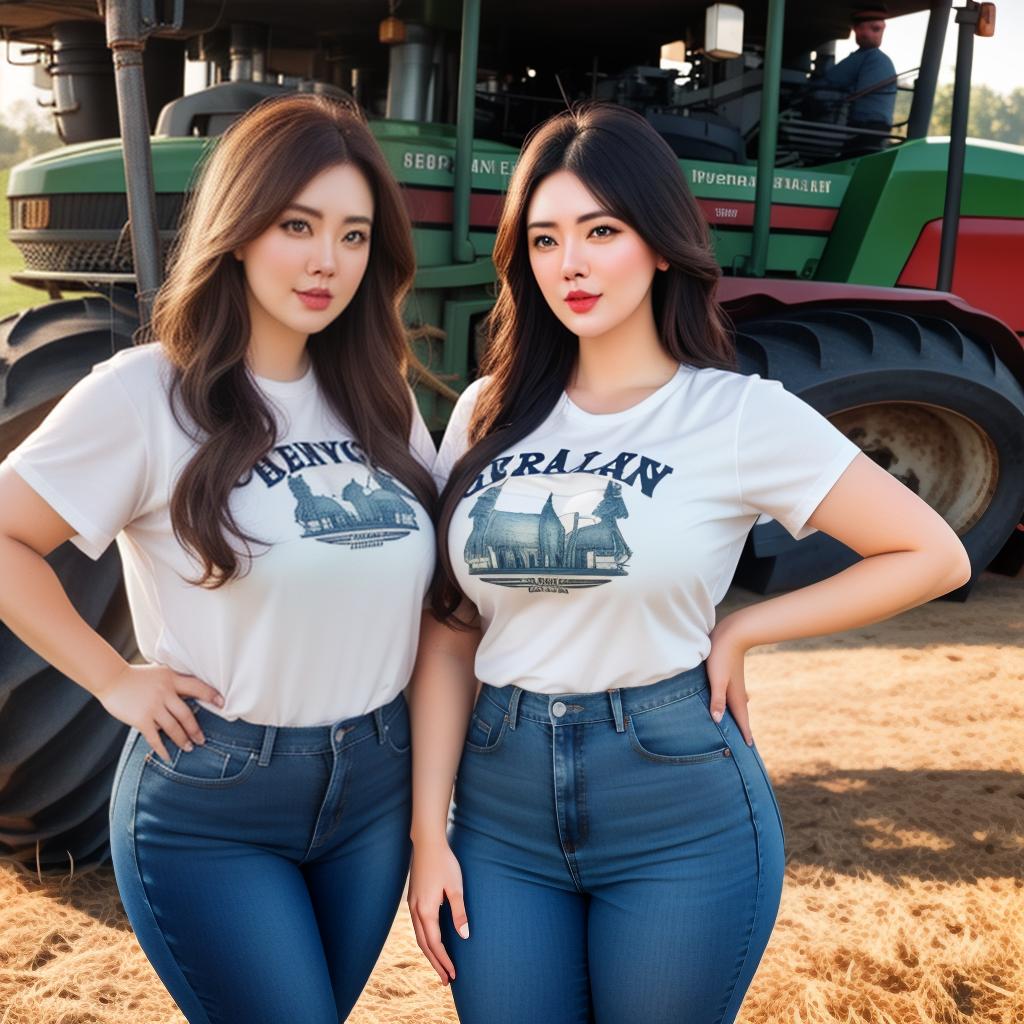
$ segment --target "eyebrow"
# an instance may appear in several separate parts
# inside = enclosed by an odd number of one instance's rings
[[[323,216],[322,212],[314,208],[297,203],[291,203],[285,208],[285,212],[293,210],[302,212],[314,217],[322,220]],[[352,215],[344,219],[344,223],[364,223],[368,225],[372,224],[371,218],[359,215]]]
[[[576,224],[581,224],[590,220],[615,216],[606,211],[599,210],[582,215],[576,219]],[[527,224],[527,229],[538,228],[551,228],[557,226],[555,222],[547,221],[536,221]]]

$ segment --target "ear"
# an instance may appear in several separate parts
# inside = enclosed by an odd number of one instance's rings
[[[233,250],[232,254],[237,262],[244,262],[244,249],[240,248]]]
[[[656,263],[656,268],[661,271],[666,271],[670,265],[668,261],[663,258],[659,257]]]

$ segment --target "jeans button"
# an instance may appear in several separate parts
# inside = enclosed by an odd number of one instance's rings
[[[565,715],[567,708],[566,704],[561,701],[556,701],[551,708],[551,712],[555,717],[560,718]]]
[[[338,728],[335,733],[335,740],[340,743],[343,739],[346,731],[344,728]]]

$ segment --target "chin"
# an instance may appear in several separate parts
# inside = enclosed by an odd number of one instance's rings
[[[589,314],[577,314],[561,315],[554,307],[550,307],[557,318],[568,331],[581,337],[596,335],[603,333],[607,329],[604,324],[588,318]]]
[[[600,337],[606,334],[617,326],[617,322],[613,323],[592,321],[571,325],[570,329],[582,340]]]

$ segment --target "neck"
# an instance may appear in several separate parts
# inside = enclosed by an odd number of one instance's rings
[[[308,370],[310,359],[307,348],[308,335],[292,331],[277,322],[269,324],[253,318],[246,356],[246,361],[251,372],[260,377],[280,381],[292,381],[300,379]]]
[[[578,360],[570,379],[570,389],[594,395],[607,395],[629,390],[655,388],[666,382],[675,372],[679,364],[665,350],[660,340],[649,294],[631,316],[611,330],[601,335],[579,338]]]

